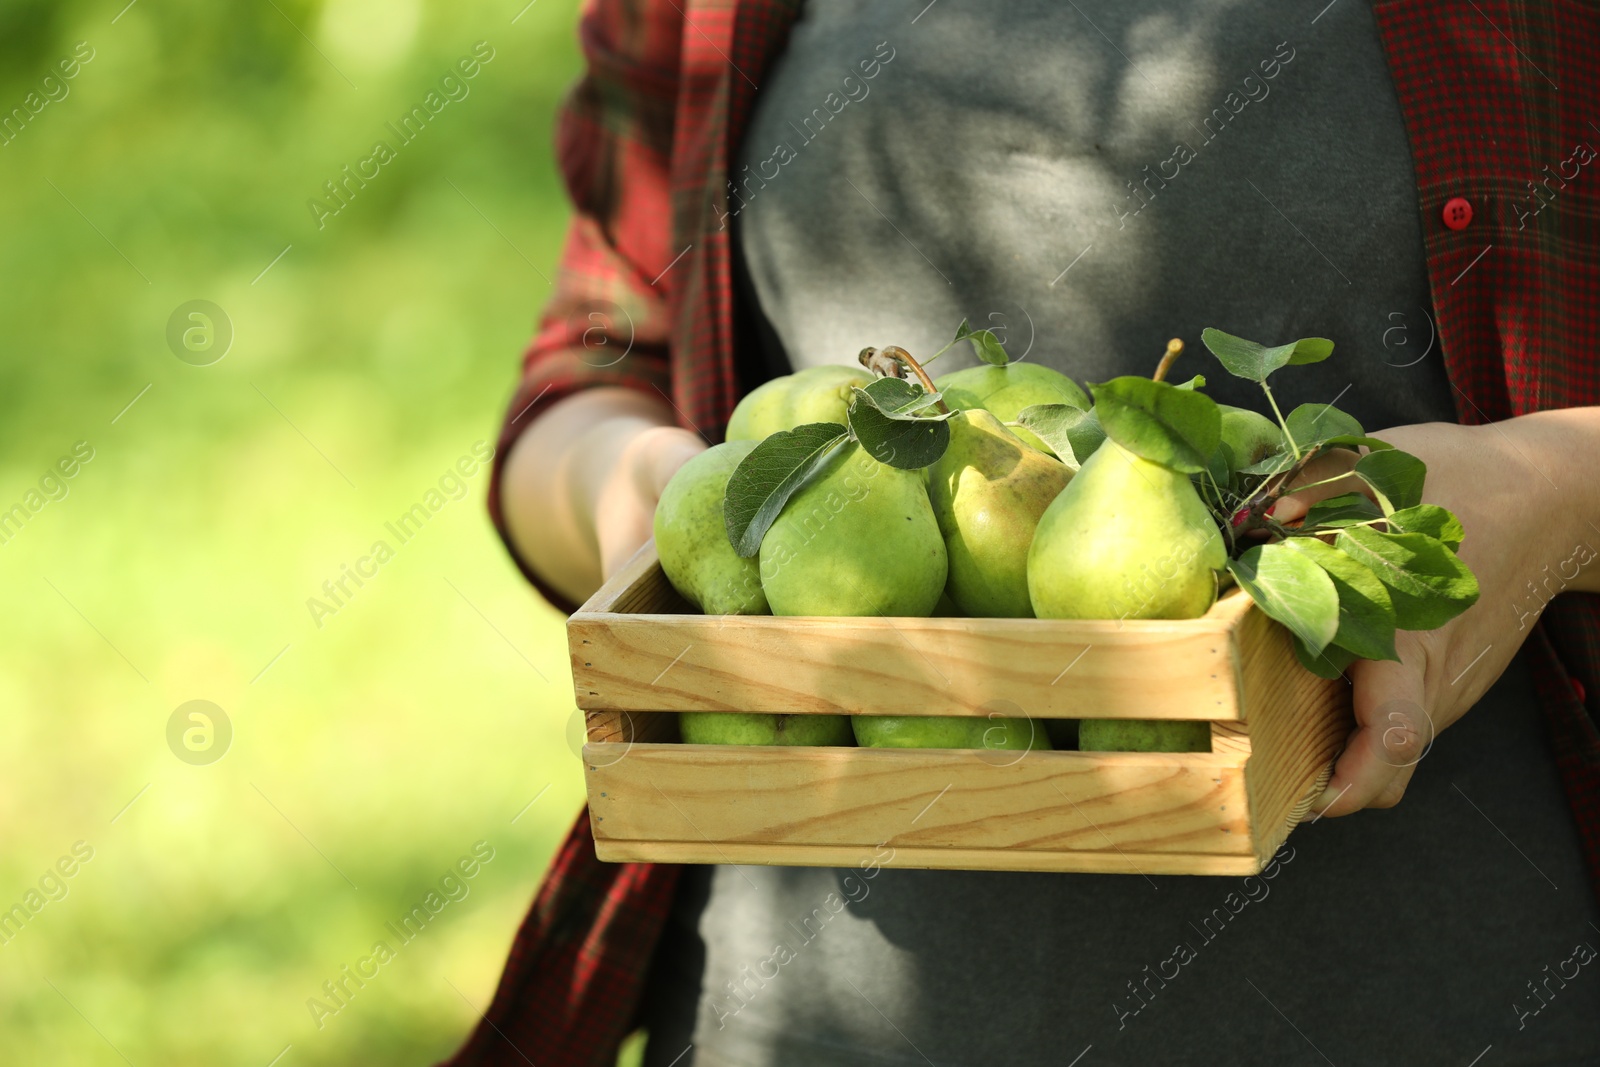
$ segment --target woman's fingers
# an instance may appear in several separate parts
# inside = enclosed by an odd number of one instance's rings
[[[696,433],[676,427],[663,427],[656,431],[650,431],[641,444],[648,457],[648,483],[652,509],[672,477],[687,461],[707,448],[703,439]]]
[[[1432,745],[1436,729],[1425,708],[1421,648],[1407,641],[1401,651],[1404,661],[1358,661],[1349,669],[1356,723],[1328,785],[1312,809],[1328,816],[1344,815],[1369,807],[1388,807],[1398,803],[1417,765]]]
[[[1271,512],[1273,518],[1280,522],[1287,523],[1302,519],[1312,505],[1328,498],[1351,492],[1371,493],[1365,483],[1350,473],[1360,456],[1351,451],[1339,449],[1313,459],[1295,480],[1294,485],[1311,485],[1313,487],[1282,497]]]
[[[619,460],[618,469],[600,493],[597,511],[596,534],[603,576],[608,578],[623,566],[652,534],[655,507],[667,483],[682,465],[707,447],[696,433],[679,428],[662,426],[645,429],[632,438]]]

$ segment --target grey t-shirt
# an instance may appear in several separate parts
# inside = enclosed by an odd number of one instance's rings
[[[1435,345],[1409,148],[1369,3],[1145,3],[879,4],[810,0],[779,63],[766,78],[736,168],[741,195],[730,204],[748,292],[768,323],[766,350],[742,354],[771,372],[852,359],[862,345],[896,343],[925,355],[944,344],[961,318],[1006,328],[1009,348],[1087,382],[1151,370],[1171,335],[1192,344],[1175,377],[1203,373],[1218,400],[1260,407],[1259,390],[1224,374],[1197,343],[1208,324],[1268,343],[1321,334],[1339,346],[1330,362],[1282,374],[1279,403],[1335,402],[1373,428],[1455,417]],[[1578,964],[1580,944],[1600,948],[1600,920],[1526,667],[1520,658],[1476,708],[1432,746],[1400,807],[1304,826],[1262,879],[878,870],[868,849],[858,869],[688,868],[645,995],[651,1067],[882,1064],[1590,1064],[1600,1060],[1600,965]],[[958,351],[938,371],[972,362]]]

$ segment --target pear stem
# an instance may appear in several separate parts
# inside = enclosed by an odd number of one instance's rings
[[[1275,415],[1281,427],[1285,441],[1289,444],[1292,453],[1296,460],[1300,459],[1301,453],[1289,430],[1273,393],[1264,380],[1260,384],[1264,391]]]
[[[1173,363],[1184,349],[1184,342],[1179,338],[1173,338],[1168,341],[1165,352],[1152,376],[1152,380],[1156,382],[1163,382]]]
[[[919,379],[921,383],[930,395],[938,392],[934,385],[932,380],[921,364],[904,349],[898,346],[890,345],[881,350],[882,354],[892,357],[907,366]],[[942,414],[949,414],[950,410],[941,398],[935,402],[938,409]]]

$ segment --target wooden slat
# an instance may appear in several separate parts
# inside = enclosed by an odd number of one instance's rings
[[[1252,855],[1193,854],[1173,852],[1102,851],[1049,852],[1006,849],[900,848],[883,866],[896,868],[1116,874],[1244,876],[1259,873],[1263,865]],[[601,861],[800,866],[846,868],[859,865],[874,853],[858,846],[815,846],[729,843],[715,846],[704,841],[648,842],[596,839],[596,854]]]
[[[568,631],[577,702],[584,710],[747,711],[808,714],[985,715],[995,711],[1044,717],[1111,717],[1237,720],[1242,716],[1232,650],[1223,638],[1249,610],[1249,599],[1236,591],[1220,600],[1204,619],[1181,621],[1106,621],[708,616],[658,609],[681,603],[662,574],[649,543],[569,621]]]
[[[597,839],[644,842],[863,847],[885,842],[895,847],[953,850],[1014,850],[1038,853],[1104,852],[1209,854],[1253,857],[1241,761],[1209,753],[1169,754],[1052,752],[1017,754],[988,751],[750,747],[634,744],[623,754],[617,745],[591,744],[584,749],[593,828]]]
[[[1241,656],[1240,675],[1246,704],[1251,755],[1244,771],[1251,801],[1251,832],[1260,862],[1265,863],[1293,830],[1290,815],[1318,784],[1322,774],[1341,749],[1353,724],[1350,684],[1343,679],[1322,680],[1301,667],[1295,657],[1289,632],[1255,611],[1243,621],[1237,636]]]
[[[1043,717],[1237,720],[1242,714],[1225,629],[1215,621],[1128,624],[1000,619],[940,619],[717,617],[661,615],[574,616],[568,626],[577,703],[587,710],[618,709],[910,715],[984,715],[993,710]]]

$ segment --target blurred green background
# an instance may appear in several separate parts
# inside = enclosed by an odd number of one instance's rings
[[[22,107],[0,138],[0,345],[0,511],[22,504],[26,522],[0,548],[0,584],[7,604],[0,641],[0,911],[21,904],[27,920],[0,945],[0,1062],[157,1065],[426,1064],[452,1051],[487,1004],[512,934],[582,795],[580,768],[567,743],[572,706],[561,619],[514,572],[484,516],[481,470],[404,545],[387,529],[495,428],[555,263],[567,208],[550,157],[552,110],[578,71],[572,0],[279,0],[219,5],[190,0],[0,2],[0,115]],[[422,932],[335,1012],[316,1018],[306,1002],[371,950],[481,840],[494,855]],[[175,308],[202,298],[222,308],[234,336],[224,358],[203,367],[178,359],[165,336]],[[232,725],[224,756],[206,765],[181,761],[168,739],[169,718],[190,700],[212,701]],[[480,43],[494,55],[409,145],[387,130]],[[382,138],[397,155],[320,230],[307,203]],[[381,539],[395,554],[320,621],[306,604]],[[68,481],[45,477],[81,440],[94,454]],[[80,841],[93,857],[64,878],[46,876]],[[57,64],[92,53],[67,80]]]

